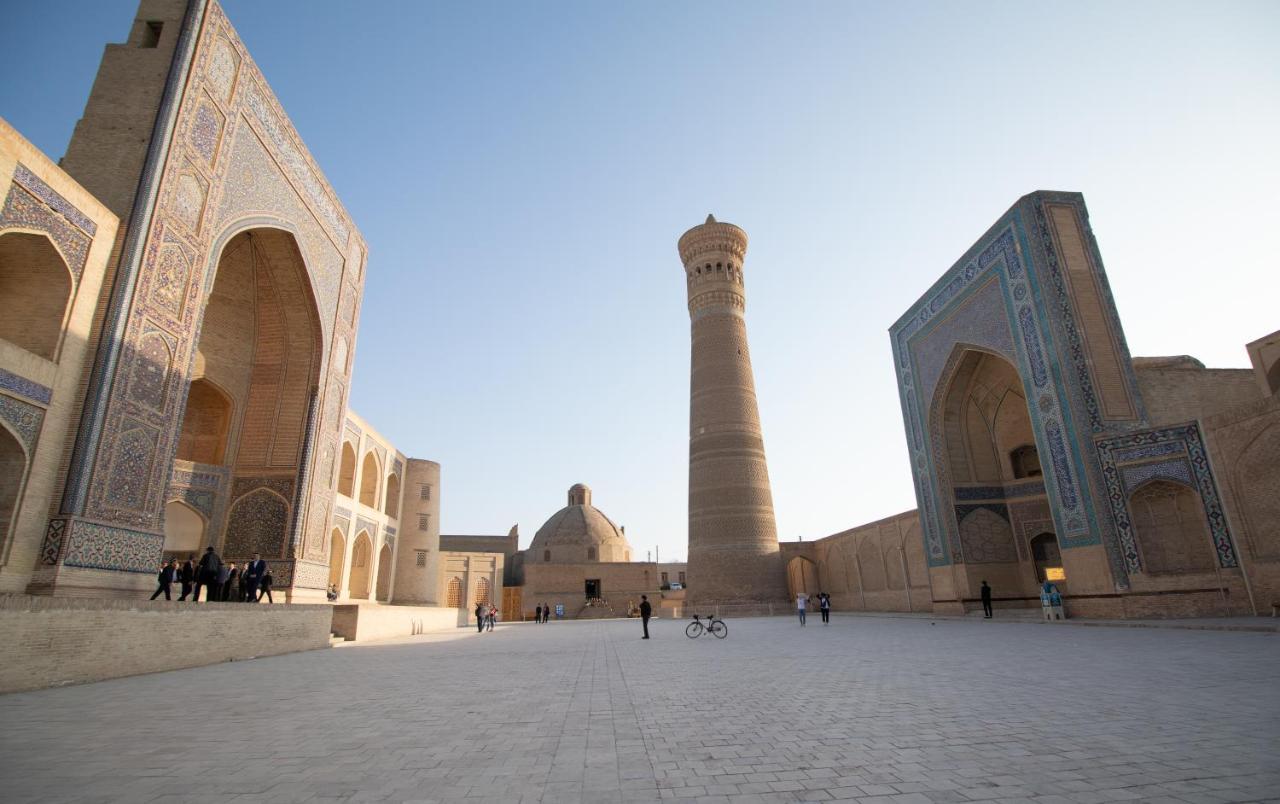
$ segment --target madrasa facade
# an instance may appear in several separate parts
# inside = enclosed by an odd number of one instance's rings
[[[286,601],[323,601],[332,586],[341,600],[434,604],[447,595],[444,567],[462,562],[471,589],[496,589],[501,585],[502,561],[491,556],[442,556],[439,550],[439,464],[405,457],[347,407],[366,266],[366,243],[215,0],[142,0],[126,43],[107,45],[86,109],[58,166],[0,120],[0,539],[0,592],[66,596],[135,597],[152,587],[158,563],[214,545],[228,562],[264,556]]]
[[[1280,331],[1245,345],[1253,369],[1210,369],[1191,356],[1131,357],[1081,194],[1037,191],[1018,200],[889,330],[918,509],[805,543],[781,545],[790,591],[828,591],[838,609],[959,613],[976,610],[983,580],[993,588],[996,608],[1036,608],[1046,580],[1060,587],[1068,616],[1105,617],[1225,616],[1272,613],[1280,602]]]

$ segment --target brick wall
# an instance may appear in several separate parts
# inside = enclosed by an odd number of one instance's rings
[[[329,605],[179,604],[175,602],[143,602],[115,599],[62,598],[0,595],[0,645],[4,646],[4,661],[0,663],[0,693],[65,685],[327,647],[332,617]]]

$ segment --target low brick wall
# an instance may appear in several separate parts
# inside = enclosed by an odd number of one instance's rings
[[[471,624],[474,628],[474,620],[470,620],[464,610],[452,608],[372,604],[342,604],[332,606],[332,633],[351,641],[362,641],[393,638],[433,632],[454,630],[461,626]]]
[[[113,599],[38,597],[12,594],[0,595],[0,693],[27,690],[212,664],[221,662],[328,647],[332,615],[328,605],[257,605],[234,603],[203,603],[153,602]]]

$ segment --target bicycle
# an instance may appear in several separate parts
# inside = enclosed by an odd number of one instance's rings
[[[713,615],[709,616],[705,622],[695,614],[691,623],[686,627],[686,636],[690,638],[696,638],[704,633],[709,632],[717,638],[722,639],[727,636],[727,626],[723,620],[717,618]]]

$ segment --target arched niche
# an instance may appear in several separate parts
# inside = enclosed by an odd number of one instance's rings
[[[474,601],[478,604],[490,605],[492,603],[491,596],[491,585],[487,578],[481,577],[476,580]]]
[[[398,519],[400,492],[400,480],[398,474],[392,473],[387,479],[383,510],[390,519]]]
[[[354,489],[356,466],[356,454],[354,446],[349,442],[343,442],[341,457],[339,469],[338,492],[350,498],[354,497]]]
[[[166,557],[183,559],[191,555],[199,553],[206,541],[206,519],[200,512],[184,502],[177,500],[172,500],[166,504],[164,515],[164,537],[163,550]]]
[[[27,471],[27,455],[21,443],[5,426],[0,425],[0,556],[4,555],[13,531],[19,501]]]
[[[323,358],[323,335],[316,299],[302,252],[292,232],[269,226],[255,226],[218,239],[215,265],[201,314],[177,457],[232,466],[231,477],[220,493],[229,495],[232,488],[253,490],[230,503],[224,540],[224,558],[247,558],[253,551],[283,559],[293,523],[291,499],[304,499],[297,487],[303,476],[302,461],[308,454],[308,427]],[[169,293],[182,305],[188,294],[174,290],[190,280],[185,274],[157,278],[172,285],[152,292]]]
[[[342,588],[343,573],[345,560],[346,540],[341,529],[334,527],[331,532],[328,585],[340,589]]]
[[[446,607],[459,608],[463,607],[465,602],[462,595],[463,584],[460,577],[455,576],[450,578],[447,584],[446,595]]]
[[[954,367],[945,385],[940,385],[933,413],[933,424],[945,453],[938,458],[945,463],[951,483],[998,483],[1015,480],[1032,462],[1032,454],[1025,451],[1028,446],[1034,452],[1035,438],[1020,376],[1013,364],[998,355],[977,349],[965,348],[950,362]],[[1015,472],[1015,449],[1021,464]],[[1034,466],[1038,470],[1039,462],[1036,456]]]
[[[1198,494],[1188,486],[1168,480],[1155,480],[1139,486],[1129,497],[1129,507],[1143,573],[1167,573],[1209,571],[1215,568],[1215,557],[1202,503]]]
[[[1042,584],[1048,580],[1059,580],[1049,578],[1050,570],[1062,570],[1062,563],[1061,552],[1055,534],[1048,532],[1043,532],[1030,539],[1029,546],[1036,574],[1037,583]]]
[[[374,452],[370,451],[366,453],[362,463],[359,502],[363,505],[376,509],[378,501],[378,484],[380,473],[378,461]]]
[[[817,569],[814,562],[802,556],[795,556],[787,562],[787,576],[789,591],[793,598],[800,593],[816,594],[819,590]]]
[[[66,263],[52,242],[45,235],[11,231],[0,235],[0,338],[49,361],[56,361],[59,347],[73,290],[73,277]]]
[[[372,541],[367,531],[361,531],[357,536],[353,544],[349,587],[350,591],[350,597],[354,599],[368,599],[370,594],[370,587],[372,568]]]
[[[390,588],[392,557],[392,551],[389,545],[384,544],[379,552],[376,585],[376,599],[385,602],[390,602]]]
[[[213,383],[201,377],[191,382],[178,446],[177,459],[199,463],[221,465],[225,463],[227,438],[232,416],[232,399]]]

